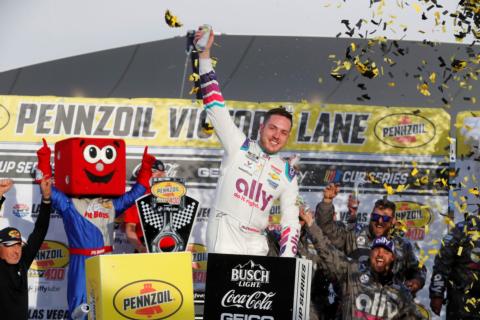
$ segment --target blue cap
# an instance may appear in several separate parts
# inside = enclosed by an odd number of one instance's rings
[[[381,236],[374,239],[371,246],[371,249],[378,247],[382,247],[388,250],[393,253],[394,253],[395,249],[394,242],[386,237],[385,236]]]

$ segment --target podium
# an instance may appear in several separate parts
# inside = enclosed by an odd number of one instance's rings
[[[312,262],[306,259],[222,254],[208,254],[205,300],[204,319],[219,319],[226,320],[249,319],[269,320],[278,319],[309,319],[310,295],[310,288],[312,272]]]
[[[92,257],[86,261],[87,301],[91,308],[89,319],[109,320],[114,319],[159,319],[194,320],[193,286],[192,279],[192,257],[190,252],[179,252],[177,253],[137,254],[103,255]]]

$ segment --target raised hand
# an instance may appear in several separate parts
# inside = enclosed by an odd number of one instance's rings
[[[331,183],[324,189],[324,196],[323,201],[329,203],[331,203],[335,197],[336,197],[340,190],[340,188],[338,185]]]
[[[0,197],[4,195],[4,194],[10,190],[13,185],[13,180],[11,179],[0,179]]]
[[[45,139],[43,137],[43,145],[37,152],[38,162],[36,175],[35,180],[39,184],[43,178],[50,178],[52,175],[51,167],[50,165],[51,149],[49,148],[47,143]]]

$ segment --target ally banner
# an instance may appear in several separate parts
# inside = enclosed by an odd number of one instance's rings
[[[403,223],[405,233],[414,243],[422,263],[430,270],[433,263],[433,251],[438,248],[441,237],[447,230],[442,217],[448,213],[448,168],[450,117],[444,110],[436,109],[345,105],[319,105],[304,103],[286,103],[293,108],[294,123],[289,141],[283,153],[286,157],[296,153],[301,157],[299,179],[301,195],[312,209],[322,198],[322,189],[332,181],[341,184],[341,193],[334,201],[338,219],[347,219],[346,201],[354,189],[358,187],[360,204],[357,223],[367,224],[374,201],[384,196],[397,203],[397,216]],[[52,150],[55,142],[72,136],[123,138],[127,145],[127,184],[134,182],[136,169],[140,164],[143,148],[147,144],[150,152],[165,163],[169,176],[186,179],[187,195],[201,203],[187,248],[193,253],[194,284],[197,301],[202,300],[206,273],[206,258],[205,235],[207,222],[219,175],[222,152],[221,146],[212,131],[205,128],[206,115],[199,101],[168,99],[109,99],[15,96],[0,96],[0,177],[14,179],[15,186],[6,196],[6,201],[0,213],[0,228],[9,225],[18,227],[26,235],[31,231],[39,209],[40,197],[38,186],[33,184],[33,176],[36,163],[36,151],[41,145],[41,139],[45,137]],[[63,319],[66,315],[66,275],[68,267],[68,248],[61,217],[53,213],[47,238],[29,274],[30,319]],[[228,101],[227,105],[236,124],[248,136],[255,139],[266,111],[281,103],[259,103]],[[116,230],[115,253],[132,252],[122,231],[121,217]],[[417,296],[418,305],[428,314],[428,279],[424,288]],[[278,224],[280,208],[274,205],[271,214],[272,229]]]

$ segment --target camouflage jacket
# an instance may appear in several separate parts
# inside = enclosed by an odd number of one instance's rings
[[[369,256],[371,243],[374,238],[370,230],[368,225],[360,229],[346,228],[339,224],[335,223],[332,218],[334,210],[333,204],[321,202],[317,205],[316,212],[316,222],[321,228],[324,234],[336,248],[344,252],[347,256],[356,260],[363,264],[368,260]],[[393,268],[393,272],[398,281],[403,282],[410,279],[416,279],[420,281],[422,287],[424,286],[427,272],[425,267],[420,268],[418,259],[415,254],[413,246],[410,241],[403,237],[396,235],[390,235],[395,244],[395,251],[396,259]]]
[[[443,238],[442,245],[439,252],[435,258],[430,287],[430,298],[439,297],[444,298],[445,291],[447,291],[447,314],[467,319],[480,319],[480,218],[477,216],[470,216],[464,221],[459,223]]]
[[[342,288],[342,319],[390,319],[388,320],[397,319],[407,320],[414,319],[422,319],[422,317],[418,312],[411,295],[408,289],[391,274],[389,277],[382,277],[367,267],[362,266],[358,261],[349,258],[342,252],[335,248],[323,234],[320,228],[315,223],[309,228],[309,232],[314,240],[314,245],[319,257],[327,269],[331,276],[337,279]]]

